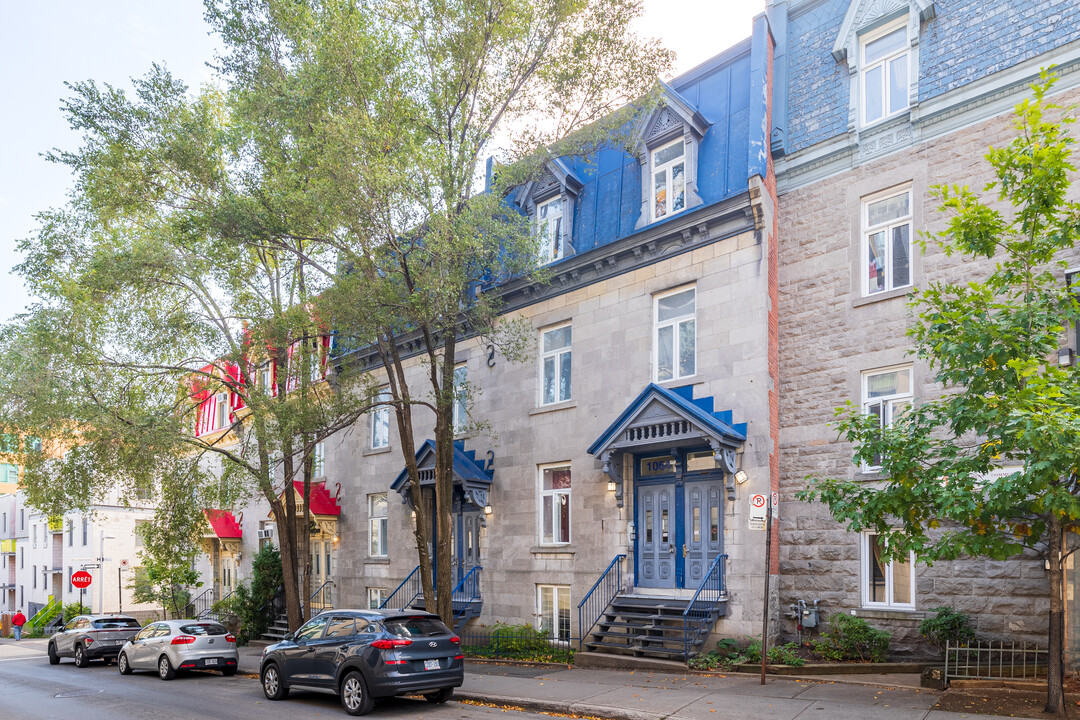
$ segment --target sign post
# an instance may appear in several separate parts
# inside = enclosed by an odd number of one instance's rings
[[[768,642],[769,601],[770,585],[771,557],[772,522],[774,513],[773,508],[768,508],[765,530],[766,531],[765,570],[763,612],[761,650],[761,671],[760,684],[765,685],[766,664],[767,660]],[[770,506],[772,502],[770,497]]]

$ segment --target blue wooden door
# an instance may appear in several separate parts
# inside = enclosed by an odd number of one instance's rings
[[[676,576],[677,548],[676,528],[677,520],[675,497],[675,483],[645,486],[638,488],[637,517],[638,575],[636,582],[638,586],[653,588],[677,588]]]
[[[681,535],[683,539],[683,587],[694,589],[700,585],[712,561],[722,552],[723,532],[723,478],[711,479],[685,482]]]

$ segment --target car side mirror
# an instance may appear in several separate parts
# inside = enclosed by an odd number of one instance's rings
[[[294,641],[294,633],[290,632],[285,635],[283,639],[284,641],[288,641],[290,642]]]

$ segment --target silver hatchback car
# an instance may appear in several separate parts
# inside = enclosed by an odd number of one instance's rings
[[[163,680],[172,680],[177,672],[196,669],[220,670],[224,676],[231,676],[236,673],[238,665],[236,638],[217,622],[191,619],[160,621],[146,626],[121,648],[117,661],[119,672],[127,676],[135,670],[153,670]]]

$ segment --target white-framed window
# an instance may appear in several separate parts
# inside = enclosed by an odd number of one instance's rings
[[[544,264],[563,258],[565,254],[564,241],[564,227],[565,201],[560,195],[536,205],[536,227],[540,245],[539,256],[539,263]]]
[[[312,478],[325,477],[325,442],[320,442],[315,444],[312,450]]]
[[[908,609],[915,609],[915,591],[914,576],[915,558],[911,552],[905,560],[895,559],[886,563],[883,557],[886,546],[882,536],[872,532],[863,532],[861,542],[862,570],[862,606],[869,607]]]
[[[68,547],[73,547],[74,543],[74,522],[71,518],[67,521]]]
[[[141,548],[145,546],[146,532],[150,522],[147,520],[136,520],[135,523],[133,535],[135,548]]]
[[[378,609],[386,599],[386,590],[382,588],[367,588],[368,606],[371,609]]]
[[[563,642],[569,642],[571,629],[570,622],[571,615],[570,600],[570,586],[542,585],[537,585],[537,605],[538,627],[550,639]]]
[[[453,391],[454,392],[452,422],[454,434],[464,431],[468,419],[467,408],[467,368],[465,364],[460,364],[454,367],[453,380]]]
[[[323,358],[321,342],[317,339],[312,342],[312,349],[309,358],[309,378],[311,383],[318,383],[323,377]]]
[[[272,381],[273,375],[270,362],[266,362],[259,366],[259,376],[258,384],[268,395],[273,394]]]
[[[388,505],[386,493],[368,494],[369,542],[369,557],[386,557],[388,553],[387,535],[388,527],[387,511]]]
[[[370,447],[374,449],[387,448],[389,443],[390,409],[389,405],[381,405],[374,408],[371,413],[371,426]],[[392,398],[390,391],[384,389],[379,392],[375,398],[375,402],[389,402]]]
[[[901,190],[892,190],[866,198],[862,201],[863,253],[863,276],[862,289],[864,297],[878,293],[912,285],[912,213],[911,188]]]
[[[910,56],[906,20],[899,20],[860,38],[860,88],[862,125],[869,125],[900,113],[909,107],[909,76]]]
[[[74,587],[72,583],[73,567],[69,565],[67,569],[68,587],[68,592],[73,594]]]
[[[864,372],[862,376],[862,409],[864,414],[877,416],[880,427],[885,428],[892,425],[894,418],[898,417],[913,401],[913,390],[912,367],[907,365],[884,369]],[[879,457],[871,464],[864,466],[864,473],[879,470]]]
[[[659,382],[689,377],[696,373],[696,288],[689,287],[657,295],[654,299],[654,379]]]
[[[37,578],[37,566],[33,564],[32,569],[32,588],[36,589],[38,585]]]
[[[541,331],[540,348],[540,406],[571,400],[572,324],[566,324],[561,326]]]
[[[650,150],[650,165],[652,196],[651,209],[653,222],[686,209],[686,152],[684,139],[680,138],[674,141]]]
[[[82,546],[86,546],[88,543],[88,521],[85,517],[81,519],[81,542]]]
[[[215,395],[215,429],[221,429],[227,426],[229,409],[228,404],[228,394],[223,392]]]
[[[541,511],[541,544],[548,545],[568,544],[571,540],[570,527],[571,513],[570,508],[571,486],[571,469],[569,465],[540,467]]]

